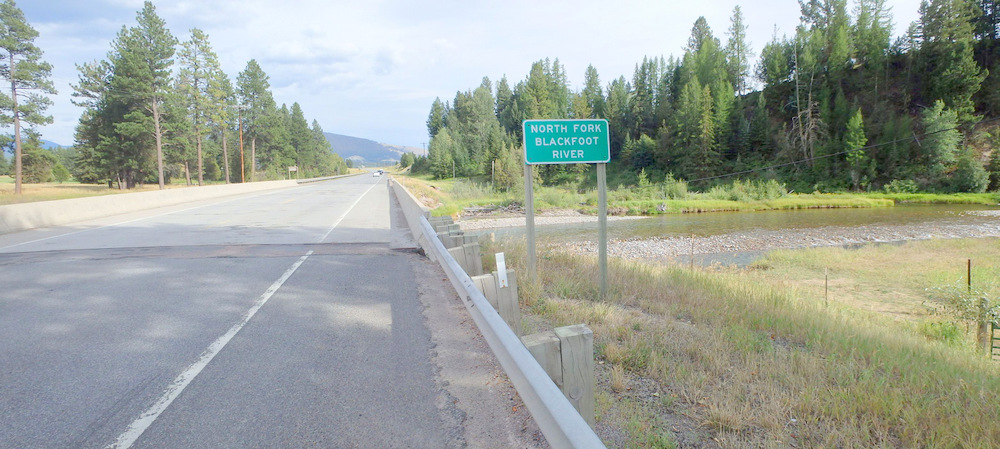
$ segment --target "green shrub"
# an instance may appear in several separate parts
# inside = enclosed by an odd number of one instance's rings
[[[449,193],[456,199],[473,199],[485,197],[490,197],[495,195],[488,185],[476,183],[471,181],[460,179],[456,179]]]
[[[893,180],[883,187],[886,193],[894,194],[895,193],[915,193],[919,190],[916,182],[909,180]]]
[[[747,181],[737,180],[729,185],[718,185],[711,188],[705,195],[709,199],[746,202],[778,199],[787,195],[787,190],[785,186],[774,180],[762,181]]]
[[[956,323],[950,322],[921,322],[918,328],[919,333],[931,340],[940,341],[951,346],[956,346],[962,343],[964,331]]]

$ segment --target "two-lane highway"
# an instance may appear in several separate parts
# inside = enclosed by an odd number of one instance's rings
[[[186,448],[257,447],[460,447],[468,442],[463,410],[442,383],[432,357],[434,345],[422,311],[417,273],[425,261],[413,251],[383,178],[363,176],[139,214],[90,224],[0,236],[0,437],[1,448],[129,447]]]

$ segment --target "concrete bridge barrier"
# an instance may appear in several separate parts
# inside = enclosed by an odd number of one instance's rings
[[[234,195],[290,187],[298,185],[296,180],[216,185],[130,193],[113,194],[93,197],[15,204],[0,206],[0,234],[15,232],[37,228],[66,225],[71,223],[100,218],[125,213]]]

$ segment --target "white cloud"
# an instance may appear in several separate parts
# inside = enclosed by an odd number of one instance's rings
[[[224,68],[233,80],[250,59],[256,59],[268,75],[278,103],[300,102],[309,121],[316,117],[325,130],[397,144],[417,146],[426,140],[425,118],[434,97],[451,100],[456,92],[477,87],[484,75],[496,81],[505,74],[512,84],[524,79],[532,62],[548,57],[560,59],[574,88],[580,88],[587,65],[594,65],[604,84],[622,75],[630,79],[635,66],[645,56],[680,56],[696,17],[704,15],[716,36],[724,41],[733,7],[741,3],[753,48],[757,53],[770,40],[775,23],[782,33],[792,34],[800,16],[796,0],[679,2],[638,0],[560,0],[539,2],[534,0],[445,0],[431,3],[402,0],[347,1],[301,0],[220,0],[209,2],[182,0],[157,3],[157,11],[180,41],[189,39],[189,29],[197,27],[207,32]],[[104,58],[119,28],[133,25],[142,0],[105,0],[99,4],[69,0],[38,0],[20,5],[41,35],[37,42],[55,68],[53,75],[61,92],[50,112],[57,122],[42,129],[46,139],[69,145],[80,109],[69,104],[70,85],[77,77],[74,64]],[[897,35],[915,18],[919,0],[892,0]]]

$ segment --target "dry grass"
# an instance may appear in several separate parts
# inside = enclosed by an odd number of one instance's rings
[[[1000,409],[993,404],[1000,385],[997,366],[969,352],[929,341],[891,318],[834,302],[828,307],[794,287],[778,286],[747,273],[710,273],[613,260],[609,269],[609,301],[598,302],[594,259],[550,252],[539,256],[539,283],[522,282],[524,309],[552,326],[586,323],[594,331],[597,356],[613,371],[600,414],[603,426],[617,426],[629,435],[622,447],[668,447],[685,433],[669,417],[688,417],[707,435],[686,447],[1000,447]],[[618,390],[636,384],[638,378],[655,382],[664,397],[676,398],[667,405],[637,407]],[[508,262],[522,269],[523,244],[502,241],[496,249],[506,251]],[[649,435],[659,435],[653,444],[643,439]]]
[[[105,185],[82,184],[76,183],[64,183],[22,184],[22,195],[14,195],[14,182],[8,177],[0,177],[0,200],[0,205],[67,199],[155,190],[158,190],[158,185],[154,184],[135,188],[130,190],[121,190],[109,188]],[[167,188],[182,188],[187,186],[179,185],[168,185]]]
[[[796,287],[802,298],[815,301],[830,301],[887,315],[902,321],[915,322],[948,318],[933,315],[936,304],[933,293],[934,289],[950,285],[965,285],[967,281],[967,262],[972,259],[972,281],[974,286],[988,292],[994,297],[1000,297],[1000,262],[995,258],[1000,251],[1000,239],[936,239],[895,244],[867,245],[858,249],[848,249],[836,247],[773,251],[756,263],[753,269],[754,276],[769,282]],[[829,293],[825,292],[825,278],[829,274]]]

